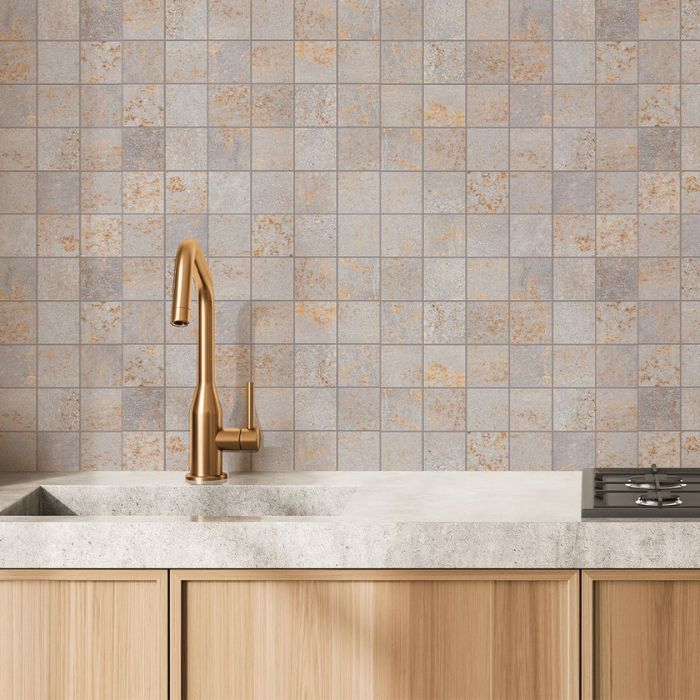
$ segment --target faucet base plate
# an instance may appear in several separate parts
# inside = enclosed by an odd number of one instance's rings
[[[223,471],[220,475],[204,476],[199,476],[188,473],[186,475],[187,480],[197,484],[213,483],[225,481],[227,478],[227,473]]]

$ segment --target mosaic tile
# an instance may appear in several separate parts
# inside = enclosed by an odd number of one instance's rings
[[[252,459],[225,460],[229,469],[576,469],[640,464],[644,459],[685,466],[699,465],[700,405],[700,123],[700,16],[696,0],[337,0],[151,0],[17,2],[0,19],[0,350],[18,417],[5,416],[0,441],[13,435],[12,464],[21,469],[187,468],[187,414],[194,377],[196,323],[178,331],[166,324],[174,253],[181,238],[194,237],[205,249],[216,282],[219,383],[227,421],[240,419],[243,381],[257,380],[266,448]],[[49,408],[33,404],[36,387],[50,399]]]

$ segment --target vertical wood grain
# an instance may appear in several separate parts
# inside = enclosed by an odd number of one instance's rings
[[[172,652],[171,698],[265,700],[300,698],[326,700],[450,700],[578,698],[578,572],[408,571],[217,571],[201,572],[173,571],[171,577]]]
[[[3,659],[0,665],[0,697],[34,700],[49,698],[53,700],[111,699],[136,700],[162,699],[167,697],[167,571],[0,570],[0,647]]]
[[[578,695],[578,677],[571,665],[561,662],[577,654],[577,626],[568,622],[578,615],[578,596],[565,586],[525,581],[496,581],[494,585],[494,654],[496,668],[510,669],[507,673],[494,674],[494,698],[530,698],[558,700],[564,691],[571,697]]]
[[[584,629],[584,698],[624,700],[687,700],[698,697],[700,682],[700,571],[617,571],[588,571],[584,573],[583,621]]]

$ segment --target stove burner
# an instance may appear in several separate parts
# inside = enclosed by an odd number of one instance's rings
[[[658,468],[656,464],[651,464],[643,469],[631,468],[610,468],[583,470],[582,514],[583,518],[634,518],[641,519],[696,518],[700,520],[700,468]]]
[[[644,506],[661,507],[676,506],[682,504],[682,500],[675,496],[665,496],[659,495],[658,497],[650,494],[638,497],[635,502],[638,505]]]
[[[654,480],[654,474],[648,474],[641,477],[631,477],[624,483],[627,488],[639,490],[655,490],[657,486]],[[678,489],[686,487],[687,483],[683,481],[680,477],[676,477],[672,475],[663,475],[658,478],[658,487],[665,490],[672,489]]]

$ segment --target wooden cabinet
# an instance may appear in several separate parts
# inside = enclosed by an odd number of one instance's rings
[[[189,571],[171,571],[171,697],[193,700],[218,698],[256,700],[305,698],[322,700],[487,699],[540,700],[578,698],[578,571],[309,571]]]
[[[97,571],[75,570],[0,570],[0,698],[53,699],[147,700],[167,698],[170,673],[170,697],[207,700],[217,698],[252,700],[431,700],[541,700],[579,697],[579,571],[277,570]],[[582,697],[586,700],[684,700],[697,699],[700,686],[700,570],[588,570],[581,573]],[[168,574],[170,578],[170,610],[168,606]]]
[[[48,698],[53,700],[100,699],[148,700],[167,698],[167,571],[5,570],[0,570],[0,697],[33,700]]]
[[[700,571],[668,570],[591,570],[583,572],[582,587],[583,696],[585,700],[690,700],[700,696]]]
[[[582,695],[585,700],[687,700],[700,696],[700,570],[588,570],[581,573],[582,604],[579,608],[579,571],[263,570],[182,570],[172,571],[0,570],[0,698],[74,700],[146,700],[167,698],[170,674],[170,698],[246,700],[490,700],[559,700],[579,697],[579,609],[582,613]]]

